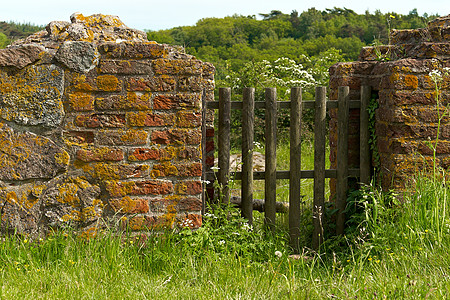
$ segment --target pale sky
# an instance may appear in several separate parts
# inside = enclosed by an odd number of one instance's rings
[[[392,12],[407,14],[416,7],[420,16],[426,13],[444,15],[450,14],[450,0],[378,0],[374,1],[326,0],[305,1],[283,0],[272,1],[256,0],[165,0],[77,0],[73,1],[55,0],[0,0],[0,21],[30,22],[39,25],[45,25],[54,20],[63,21],[70,21],[70,15],[75,12],[80,12],[85,15],[100,13],[104,14],[117,15],[127,26],[141,30],[148,29],[153,30],[166,29],[178,26],[193,25],[200,19],[210,17],[223,17],[235,14],[246,15],[257,15],[261,13],[267,13],[273,10],[279,10],[286,14],[294,10],[301,12],[313,7],[319,10],[336,7],[351,9],[358,13],[363,13],[367,10],[373,13],[377,9],[383,13]]]

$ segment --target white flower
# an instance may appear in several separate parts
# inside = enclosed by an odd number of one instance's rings
[[[224,245],[225,243],[225,241],[224,240],[220,240],[218,243],[221,245]]]
[[[215,171],[220,169],[220,168],[215,166],[210,168],[212,169],[210,170],[215,170]]]
[[[275,253],[275,257],[276,256],[280,258],[282,257],[282,252],[278,251],[275,251],[274,255]]]

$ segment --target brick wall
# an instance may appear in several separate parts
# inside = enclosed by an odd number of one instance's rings
[[[100,15],[86,17],[80,14],[71,16],[71,22],[51,22],[44,30],[0,51],[0,141],[2,148],[0,167],[0,204],[2,208],[1,230],[28,234],[43,233],[52,228],[69,225],[87,234],[95,234],[97,228],[113,224],[136,231],[177,226],[197,227],[201,225],[202,202],[201,123],[202,89],[207,89],[206,99],[213,98],[214,78],[214,67],[184,53],[183,49],[147,41],[145,33],[126,27],[117,17]]]
[[[432,166],[432,153],[426,143],[437,138],[437,113],[435,84],[429,74],[432,70],[442,73],[439,97],[442,112],[450,100],[450,74],[445,74],[450,65],[450,15],[430,22],[426,28],[411,30],[394,30],[391,34],[392,44],[388,46],[363,48],[357,62],[339,63],[330,68],[330,99],[337,99],[337,90],[339,86],[348,85],[351,91],[350,98],[358,98],[361,85],[370,85],[374,91],[379,105],[375,121],[378,151],[380,156],[380,179],[383,188],[401,190],[417,171]],[[437,165],[446,170],[450,165],[450,137],[449,133],[450,123],[447,115],[442,121],[437,149]],[[359,166],[359,128],[359,112],[355,110],[350,113],[349,161],[353,167]],[[332,111],[330,125],[331,165],[336,166],[336,114]],[[331,185],[333,192],[335,183],[333,181]]]

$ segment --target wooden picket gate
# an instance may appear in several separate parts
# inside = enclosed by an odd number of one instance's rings
[[[314,227],[312,245],[316,250],[323,241],[323,213],[325,201],[325,178],[336,178],[336,209],[338,210],[336,220],[336,233],[341,235],[344,231],[345,219],[344,211],[346,204],[349,177],[359,178],[359,182],[369,184],[371,167],[369,147],[368,115],[367,108],[370,98],[371,91],[370,87],[362,86],[360,100],[349,100],[349,87],[338,87],[338,100],[326,100],[326,87],[316,87],[315,100],[302,101],[302,90],[298,86],[291,89],[290,101],[276,101],[276,88],[265,88],[265,101],[254,101],[255,88],[244,88],[242,101],[231,101],[231,88],[219,88],[219,101],[205,102],[204,109],[218,109],[219,120],[218,129],[218,173],[205,172],[204,177],[209,180],[217,179],[219,184],[222,188],[220,201],[226,203],[230,201],[230,192],[228,186],[229,178],[242,179],[241,204],[242,215],[252,223],[253,205],[253,180],[265,180],[265,201],[264,205],[265,223],[270,227],[274,227],[276,215],[276,179],[289,179],[289,223],[290,243],[293,248],[298,250],[298,240],[300,233],[300,220],[301,188],[300,183],[302,178],[314,178],[313,223]],[[277,109],[290,109],[290,170],[276,171],[276,141]],[[303,108],[313,108],[315,117],[314,124],[314,170],[301,170],[301,137],[300,132]],[[230,172],[230,129],[231,109],[237,109],[242,110],[242,172]],[[326,108],[338,108],[338,118],[337,169],[325,169],[326,129]],[[254,109],[265,109],[265,172],[253,172],[254,118]],[[360,169],[349,169],[348,162],[348,120],[350,108],[360,108]]]

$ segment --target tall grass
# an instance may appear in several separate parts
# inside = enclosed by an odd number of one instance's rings
[[[184,299],[320,299],[327,298],[348,299],[356,297],[360,299],[446,299],[450,291],[450,223],[448,201],[441,200],[448,196],[449,188],[441,179],[420,176],[415,179],[414,191],[399,195],[383,193],[371,186],[353,195],[349,204],[354,210],[353,218],[349,220],[349,229],[344,237],[329,239],[318,254],[305,249],[298,259],[290,258],[285,233],[281,227],[275,234],[264,233],[257,221],[254,228],[249,228],[236,210],[226,207],[216,209],[216,214],[205,216],[204,226],[197,231],[183,230],[177,233],[171,231],[151,235],[133,236],[109,232],[89,241],[83,240],[68,232],[57,233],[44,240],[30,241],[23,237],[6,236],[0,244],[0,299],[129,299],[133,298]]]

